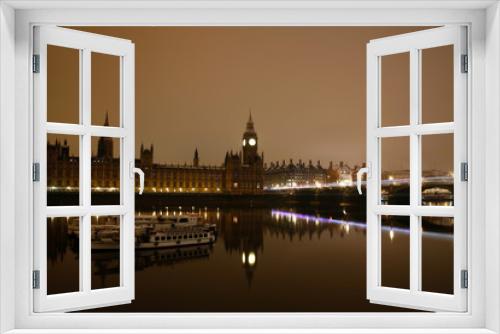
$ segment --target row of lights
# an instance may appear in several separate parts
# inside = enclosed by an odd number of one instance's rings
[[[179,193],[185,192],[189,192],[189,191],[193,192],[197,192],[201,191],[201,189],[192,187],[193,188],[185,188],[181,187],[177,188],[172,188],[172,189],[168,187],[164,188],[161,188],[157,189],[156,187],[152,187],[151,190],[153,192],[165,192],[169,193],[170,192],[181,192]],[[210,189],[206,187],[202,189],[204,192],[208,192],[209,190]],[[218,186],[215,190],[216,192],[220,192],[221,190]]]
[[[79,187],[74,187],[68,186],[64,187],[52,186],[51,186],[47,188],[50,191],[78,191],[79,189]],[[119,191],[119,188],[115,187],[92,187],[91,190],[95,192],[114,192]]]
[[[329,188],[333,187],[335,188],[339,187],[342,188],[355,186],[352,180],[345,179],[340,181],[328,183],[323,183],[319,181],[316,181],[312,184],[307,183],[305,184],[299,184],[295,181],[284,184],[274,184],[270,187],[265,187],[265,189],[279,190],[290,189],[312,189]]]

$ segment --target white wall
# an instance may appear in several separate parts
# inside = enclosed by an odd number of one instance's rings
[[[500,161],[499,157],[500,149],[500,55],[500,7],[498,3],[489,7],[487,11],[485,51],[486,87],[486,144],[485,151],[488,163],[486,165],[486,173],[488,180],[486,184],[486,203],[485,222],[487,226],[487,230],[491,232],[486,235],[486,254],[497,255],[487,257],[486,269],[486,286],[495,287],[486,293],[486,327],[499,333],[500,327],[498,314],[500,314],[500,290],[498,286],[499,277],[500,246],[498,242],[500,233],[499,223],[500,211]]]
[[[10,6],[0,3],[0,73],[3,73],[0,77],[0,157],[2,172],[0,176],[0,252],[2,261],[0,261],[0,274],[3,278],[0,282],[0,316],[0,334],[15,327],[14,326],[14,240],[6,230],[13,227],[5,223],[14,221],[14,216],[12,208],[14,208],[14,182],[15,178],[14,169],[14,102],[14,82],[9,82],[10,78],[14,78],[14,40],[15,12]]]

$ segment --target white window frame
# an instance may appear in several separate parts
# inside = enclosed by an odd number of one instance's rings
[[[230,3],[222,1],[192,2],[142,1],[76,1],[72,2],[11,0],[0,3],[0,217],[0,332],[35,333],[48,329],[62,329],[66,333],[76,333],[79,328],[94,333],[109,333],[111,329],[129,329],[128,333],[145,332],[149,329],[189,329],[208,332],[278,332],[282,329],[293,329],[297,333],[351,332],[355,328],[364,333],[398,332],[405,333],[431,332],[448,333],[500,333],[500,208],[500,153],[499,114],[500,105],[500,10],[496,1],[375,1],[346,2],[342,1],[239,1]],[[467,24],[470,28],[471,85],[469,89],[468,146],[470,169],[468,216],[469,226],[468,255],[470,262],[468,313],[383,313],[352,313],[210,314],[206,313],[170,314],[33,314],[32,309],[31,270],[32,200],[31,163],[32,151],[31,142],[32,134],[31,32],[33,24],[88,25],[258,25],[416,25]]]
[[[50,26],[36,26],[34,30],[33,45],[35,54],[39,56],[39,73],[33,74],[34,92],[33,110],[34,146],[34,162],[39,164],[39,181],[33,184],[34,221],[33,256],[34,270],[38,270],[40,276],[38,289],[34,289],[34,298],[33,305],[36,312],[80,310],[131,302],[134,298],[135,254],[134,161],[135,149],[134,44],[127,40]],[[56,217],[79,217],[79,291],[47,295],[47,226],[46,219]],[[69,48],[78,51],[79,57],[80,85],[79,122],[74,124],[51,122],[47,120],[47,72],[48,45]],[[47,206],[47,134],[79,136],[79,204],[70,206]],[[119,216],[120,243],[119,248],[119,286],[100,289],[91,289],[91,216]],[[119,59],[120,74],[116,83],[119,87],[119,126],[100,126],[91,124],[91,78],[92,56],[94,52],[113,56]],[[119,203],[112,205],[91,205],[91,165],[91,139],[100,137],[114,138],[120,141],[119,150]]]
[[[367,164],[370,169],[367,180],[367,294],[370,301],[375,303],[435,311],[449,310],[462,312],[467,310],[467,289],[462,287],[462,270],[467,270],[467,181],[461,179],[461,163],[467,163],[467,93],[468,73],[464,73],[462,56],[467,55],[467,26],[453,25],[371,40],[367,47]],[[422,291],[422,236],[421,217],[450,217],[454,219],[453,238],[453,294]],[[453,45],[453,118],[451,122],[431,123],[422,123],[422,50],[448,45]],[[451,134],[453,138],[454,206],[425,206],[421,204],[422,178],[422,135]],[[381,219],[382,215],[391,216],[404,216],[409,218],[409,289],[382,286],[382,230]],[[382,119],[381,101],[383,94],[381,80],[383,75],[382,58],[389,55],[408,53],[409,88],[409,125],[383,126]],[[381,203],[383,150],[382,145],[383,138],[407,138],[409,142],[408,149],[409,157],[408,166],[410,170],[409,181],[409,205],[387,205]]]

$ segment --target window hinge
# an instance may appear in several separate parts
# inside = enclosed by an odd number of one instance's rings
[[[32,67],[33,73],[39,73],[40,71],[40,56],[35,54],[34,56],[33,54]]]
[[[34,182],[39,182],[40,180],[40,164],[38,163],[33,163],[32,177]]]
[[[464,73],[468,73],[468,55],[462,55],[461,58],[462,65],[461,68],[461,72]]]
[[[463,289],[467,289],[468,287],[468,270],[461,270],[461,288]]]
[[[466,162],[462,162],[461,165],[461,181],[468,181],[468,175],[469,174],[468,167],[468,163]]]
[[[40,271],[38,270],[34,270],[33,273],[32,282],[33,280],[32,285],[33,289],[40,289]]]

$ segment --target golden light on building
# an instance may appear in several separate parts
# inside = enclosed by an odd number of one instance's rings
[[[195,151],[192,164],[188,165],[158,163],[154,162],[154,147],[146,148],[141,144],[138,166],[146,171],[146,192],[156,193],[175,192],[199,192],[203,193],[214,192],[257,193],[261,193],[264,183],[264,170],[263,155],[258,154],[257,147],[258,142],[252,119],[249,118],[244,135],[246,145],[243,145],[241,153],[237,154],[227,151],[222,165],[213,166],[201,164],[197,148]],[[69,145],[56,139],[55,143],[47,142],[48,165],[47,186],[50,191],[76,191],[75,187],[79,181],[78,171],[80,162],[78,157],[71,154]],[[92,156],[93,168],[98,168],[92,171],[92,190],[98,192],[113,192],[119,190],[120,162],[118,158],[114,158],[111,138],[99,137],[97,156]],[[135,191],[139,191],[139,187],[135,187]],[[106,119],[103,126],[107,126]]]

